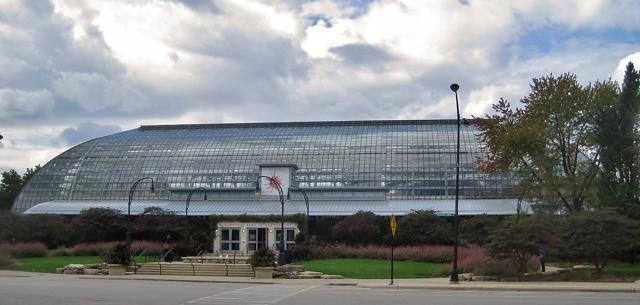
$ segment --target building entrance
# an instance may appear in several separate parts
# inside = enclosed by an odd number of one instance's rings
[[[247,239],[247,252],[253,252],[257,250],[262,249],[267,247],[267,228],[251,228],[246,231],[248,232]]]

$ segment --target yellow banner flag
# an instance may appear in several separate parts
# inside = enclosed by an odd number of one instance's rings
[[[390,225],[393,238],[396,234],[397,224],[396,219],[394,214],[392,214],[391,219]]]

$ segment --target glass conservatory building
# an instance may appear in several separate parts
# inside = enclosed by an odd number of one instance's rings
[[[279,196],[269,188],[268,179],[262,179],[263,196],[256,197],[254,192],[258,176],[263,175],[280,179],[286,196],[288,186],[297,186],[308,194],[310,216],[350,215],[362,210],[382,215],[402,215],[415,210],[432,210],[443,215],[451,215],[454,211],[456,160],[456,120],[405,120],[401,121],[341,121],[142,126],[135,129],[91,140],[71,148],[50,161],[24,186],[13,207],[14,212],[28,214],[49,213],[73,215],[92,207],[108,207],[127,213],[130,193],[132,214],[141,213],[145,208],[155,206],[184,215],[186,197],[193,190],[203,188],[193,194],[188,212],[190,216],[215,214],[250,215],[280,214],[281,206]],[[477,138],[478,129],[473,126],[461,126],[460,171],[460,215],[488,214],[501,215],[515,214],[518,200],[512,189],[515,183],[512,177],[501,175],[488,175],[478,171],[473,162],[486,156]],[[285,214],[306,213],[306,204],[297,190],[285,204]],[[134,182],[143,177],[153,177],[155,194],[150,193],[151,179],[144,180],[133,189]],[[525,202],[523,210],[531,209]]]

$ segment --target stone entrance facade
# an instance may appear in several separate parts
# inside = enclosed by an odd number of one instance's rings
[[[219,222],[217,226],[213,246],[214,253],[221,255],[229,254],[244,255],[250,255],[258,249],[267,247],[272,249],[276,252],[280,250],[281,225],[281,223],[271,222]],[[296,223],[289,222],[285,222],[284,225],[285,232],[284,236],[285,240],[285,250],[291,250],[295,245],[295,236],[301,232]]]

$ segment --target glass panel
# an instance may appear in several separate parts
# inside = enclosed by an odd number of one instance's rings
[[[219,124],[192,126],[147,126],[92,140],[76,146],[64,152],[46,164],[23,188],[15,202],[14,211],[21,212],[39,203],[54,200],[127,200],[131,186],[140,177],[151,176],[155,178],[156,196],[150,194],[150,181],[141,181],[134,193],[134,200],[171,198],[170,188],[221,187],[253,187],[258,171],[257,163],[292,163],[299,166],[295,178],[303,187],[388,187],[387,199],[450,199],[454,197],[457,126],[455,120],[379,121],[243,124]],[[511,189],[518,182],[510,175],[488,175],[478,171],[473,161],[477,158],[486,158],[486,150],[478,141],[478,128],[464,125],[461,129],[460,192],[462,198],[483,199],[512,198]]]

